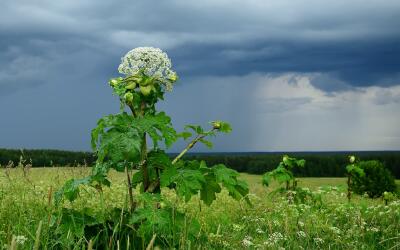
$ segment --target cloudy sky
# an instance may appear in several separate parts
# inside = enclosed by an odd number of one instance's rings
[[[171,115],[174,124],[179,130],[187,123],[207,124],[209,120],[222,119],[233,123],[234,133],[214,139],[216,151],[400,150],[400,0],[337,0],[331,1],[309,0],[254,0],[154,1],[36,0],[2,0],[0,4],[0,147],[13,148],[50,148],[74,150],[90,150],[90,131],[101,116],[119,111],[119,103],[107,85],[108,78],[118,76],[117,68],[123,55],[132,48],[140,46],[159,47],[168,53],[180,78],[180,82],[159,107]],[[185,145],[180,141],[171,151],[177,151]],[[198,151],[205,151],[205,147],[198,147]]]

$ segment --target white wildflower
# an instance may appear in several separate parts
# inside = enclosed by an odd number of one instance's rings
[[[379,228],[373,227],[369,228],[367,228],[367,231],[375,232],[379,232],[380,231]]]
[[[270,235],[268,239],[269,245],[273,245],[279,242],[279,241],[286,240],[286,237],[284,236],[279,232],[274,232],[274,233]]]
[[[317,244],[323,244],[324,242],[324,240],[320,238],[314,238],[314,242]]]
[[[252,237],[248,236],[245,236],[245,237],[242,241],[243,246],[248,247],[252,246],[253,245],[255,244],[252,242]]]
[[[27,237],[26,237],[22,235],[18,235],[20,236],[15,236],[15,242],[20,245],[22,245],[27,241]]]
[[[236,231],[241,231],[243,228],[243,226],[237,224],[233,224],[233,230]]]
[[[258,228],[256,229],[256,233],[261,234],[265,233],[262,229]]]
[[[149,77],[154,78],[163,84],[168,91],[172,91],[172,84],[177,78],[176,73],[171,69],[172,65],[170,60],[165,52],[158,48],[148,47],[139,47],[130,51],[121,59],[122,61],[118,68],[119,72],[128,76],[137,75],[135,74],[142,73]]]
[[[280,226],[280,222],[277,220],[273,220],[272,222],[274,226]]]
[[[333,226],[329,228],[331,229],[331,231],[336,234],[340,234],[341,232],[342,231],[338,228]]]
[[[303,231],[298,231],[297,234],[298,237],[301,238],[305,238],[306,237],[306,233]]]

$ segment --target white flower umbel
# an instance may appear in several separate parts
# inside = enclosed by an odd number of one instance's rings
[[[121,58],[122,62],[119,66],[118,70],[121,74],[125,74],[127,76],[132,76],[141,73],[149,77],[151,77],[157,80],[162,84],[163,84],[168,91],[172,91],[172,83],[175,82],[177,77],[175,72],[171,68],[172,66],[171,61],[168,57],[168,55],[159,48],[147,47],[138,47],[128,52],[125,56]]]
[[[27,241],[27,237],[26,237],[22,235],[18,235],[20,236],[15,236],[15,242],[20,245],[22,245]]]

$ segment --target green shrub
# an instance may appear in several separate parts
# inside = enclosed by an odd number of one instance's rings
[[[385,191],[390,192],[394,192],[396,189],[395,179],[390,172],[381,162],[375,160],[363,161],[359,162],[359,166],[366,174],[362,176],[354,176],[351,185],[354,192],[358,194],[362,194],[367,193],[369,197],[373,198],[382,196]]]

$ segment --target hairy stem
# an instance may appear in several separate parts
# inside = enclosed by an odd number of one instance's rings
[[[205,137],[211,132],[215,130],[215,128],[213,128],[213,129],[203,134],[200,134],[195,137],[182,151],[172,162],[172,164],[174,164],[182,158],[184,154],[188,152],[195,144]]]
[[[147,160],[147,143],[146,134],[145,132],[142,139],[141,156],[141,162],[142,164],[141,169],[143,176],[143,186],[144,190],[147,190],[149,186],[149,179],[147,165],[146,158]],[[140,116],[144,116],[144,112],[146,107],[146,103],[143,101],[141,104]]]
[[[128,105],[128,106],[130,109],[134,118],[135,117],[137,116],[136,112],[133,107],[132,105]]]
[[[127,178],[128,191],[130,204],[130,210],[132,213],[135,209],[136,205],[133,198],[133,191],[130,175],[128,168],[129,167],[125,167],[125,170]]]
[[[347,184],[348,188],[347,192],[347,196],[349,203],[351,199],[351,186],[350,188],[351,182],[351,176],[350,174],[348,175]]]
[[[145,133],[142,140],[141,157],[141,164],[142,162],[141,170],[143,174],[143,186],[144,190],[147,190],[149,185],[149,179],[147,165],[146,159],[147,157],[147,144],[146,135]]]

